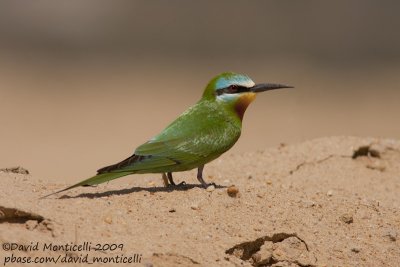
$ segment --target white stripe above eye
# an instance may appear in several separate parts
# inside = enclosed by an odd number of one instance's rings
[[[239,83],[238,84],[238,85],[243,86],[249,88],[249,87],[253,87],[255,84],[252,80],[248,80],[246,81],[242,81]]]

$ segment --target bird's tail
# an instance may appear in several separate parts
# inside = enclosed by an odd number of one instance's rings
[[[107,173],[104,173],[98,174],[92,177],[82,181],[78,183],[66,188],[56,192],[49,194],[45,196],[41,197],[41,199],[56,194],[69,190],[76,187],[83,186],[88,186],[100,184],[121,177],[131,174],[133,173],[131,172],[111,172]]]

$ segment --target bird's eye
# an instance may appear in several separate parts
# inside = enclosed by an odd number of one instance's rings
[[[229,93],[236,93],[238,89],[238,86],[236,85],[230,85],[228,88]]]

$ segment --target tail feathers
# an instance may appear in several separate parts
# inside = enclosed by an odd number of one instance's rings
[[[56,192],[47,195],[40,198],[41,199],[46,198],[52,195],[56,194],[81,186],[88,186],[100,184],[121,177],[131,174],[133,173],[131,172],[115,172],[111,173],[102,173],[87,179],[71,186]]]

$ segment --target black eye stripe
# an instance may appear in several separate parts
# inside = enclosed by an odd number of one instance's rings
[[[249,88],[242,86],[237,85],[233,85],[228,87],[227,87],[216,90],[216,94],[218,95],[227,94],[232,94],[244,92],[248,92],[249,90]]]

